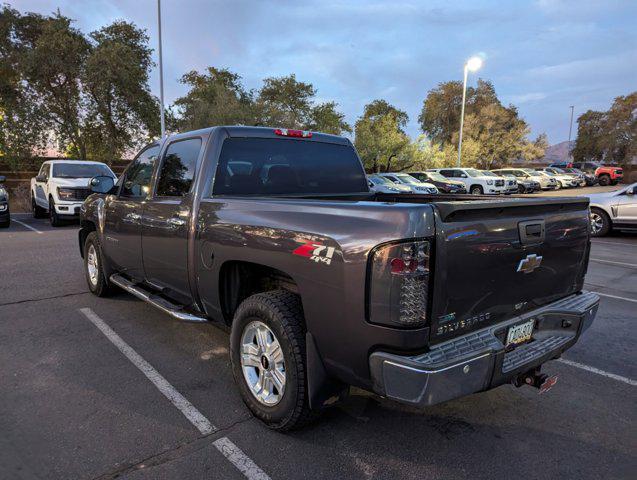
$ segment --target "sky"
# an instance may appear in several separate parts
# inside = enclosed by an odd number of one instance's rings
[[[197,0],[162,0],[162,16],[165,98],[168,105],[187,91],[178,79],[189,70],[203,71],[207,66],[229,69],[241,75],[247,88],[259,89],[263,78],[295,73],[298,80],[312,83],[318,89],[318,101],[336,101],[352,126],[368,102],[381,97],[409,114],[408,134],[415,138],[420,133],[417,119],[427,92],[441,82],[462,79],[464,61],[477,53],[485,59],[482,70],[468,75],[470,86],[479,78],[492,81],[502,102],[515,105],[530,126],[532,138],[544,131],[552,144],[568,140],[570,105],[575,106],[575,118],[589,109],[607,110],[615,97],[637,91],[637,0],[565,0],[379,1]],[[19,10],[48,14],[57,10],[76,21],[76,26],[87,33],[119,19],[130,21],[147,30],[157,63],[157,8],[155,0],[12,0],[11,5]],[[151,90],[159,96],[159,76],[157,67],[151,76]]]

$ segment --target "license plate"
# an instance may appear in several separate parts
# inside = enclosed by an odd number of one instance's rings
[[[527,322],[510,327],[507,334],[506,346],[511,345],[519,344],[527,341],[531,339],[532,334],[534,326],[534,320],[529,320]]]

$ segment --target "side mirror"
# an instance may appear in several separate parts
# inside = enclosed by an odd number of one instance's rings
[[[46,176],[41,174],[42,175],[37,175],[35,179],[37,183],[38,182],[45,182],[47,181]]]
[[[633,195],[637,194],[637,186],[630,189],[626,190],[626,194],[629,195]]]
[[[94,193],[108,193],[114,186],[114,179],[110,176],[94,176],[89,182],[88,188]]]

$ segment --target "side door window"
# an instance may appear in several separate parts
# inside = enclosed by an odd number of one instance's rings
[[[160,146],[156,145],[143,150],[133,161],[117,184],[120,188],[119,196],[129,198],[145,198],[149,192],[151,179],[155,163],[160,150]]]
[[[160,170],[156,193],[157,197],[183,197],[190,191],[194,177],[198,158],[202,143],[200,138],[191,138],[193,139],[179,140],[170,144],[164,156]]]
[[[448,178],[452,178],[454,176],[452,170],[440,170],[440,174]]]
[[[397,183],[401,183],[397,178],[393,176],[387,175],[386,178],[387,178],[391,181]]]

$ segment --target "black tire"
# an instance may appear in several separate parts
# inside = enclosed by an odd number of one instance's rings
[[[610,176],[605,174],[606,175],[600,175],[598,181],[600,186],[608,186],[611,182]]]
[[[559,190],[563,188],[561,182],[559,181],[557,181],[555,188],[555,190]]]
[[[483,195],[484,193],[484,191],[482,187],[478,185],[472,185],[470,189],[470,193],[473,195]]]
[[[256,294],[243,301],[239,306],[234,316],[230,340],[230,345],[233,374],[243,400],[253,414],[273,430],[288,431],[302,427],[317,417],[317,412],[310,409],[308,403],[305,328],[301,301],[298,295],[284,290],[276,290],[268,292]],[[256,320],[263,323],[272,331],[281,347],[285,364],[285,386],[281,399],[274,405],[266,405],[258,400],[245,379],[241,363],[241,347],[242,337],[247,326]],[[263,368],[267,368],[267,362]]]
[[[31,198],[32,214],[33,218],[39,219],[41,218],[45,218],[45,210],[41,207],[38,206],[35,201],[35,198],[32,194]]]
[[[607,235],[612,228],[612,224],[610,219],[607,213],[602,210],[598,208],[591,208],[591,236],[596,237],[601,237]]]
[[[523,194],[526,193],[526,187],[525,189],[524,185],[518,185],[518,192],[519,194]]]
[[[611,180],[610,185],[614,186],[618,184],[620,182],[617,180]]]
[[[84,267],[86,279],[91,293],[99,297],[109,296],[113,292],[114,287],[109,281],[106,274],[105,264],[105,260],[101,251],[101,247],[97,233],[94,231],[88,234],[84,243]],[[89,251],[92,246],[94,248],[97,260],[97,269],[98,273],[95,281],[92,280],[89,271]]]
[[[5,222],[0,223],[0,228],[9,228],[11,223],[10,219]]]
[[[51,226],[56,227],[62,226],[62,222],[59,216],[55,210],[54,200],[51,197],[49,200],[49,217]]]

